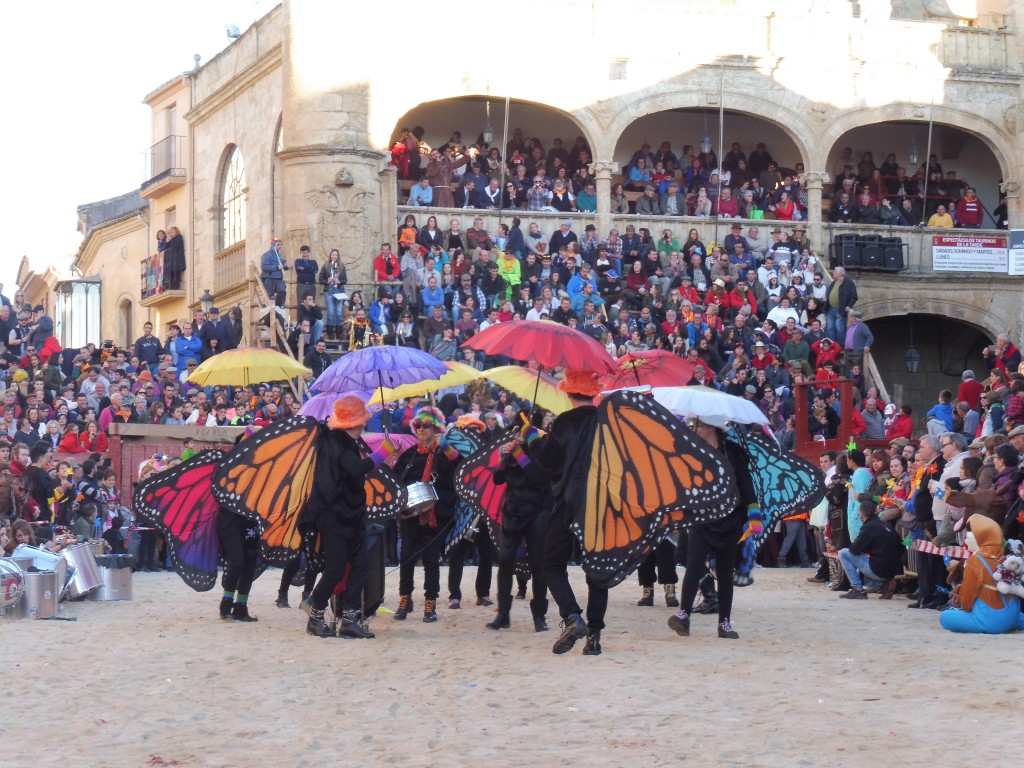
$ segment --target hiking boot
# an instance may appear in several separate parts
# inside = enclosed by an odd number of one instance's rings
[[[432,623],[437,621],[436,604],[436,599],[431,599],[427,598],[424,602],[423,623]]]
[[[279,596],[275,601],[275,606],[279,608],[288,608],[290,607],[287,596]]]
[[[461,608],[461,602],[459,598],[453,598],[449,600],[448,609],[452,610],[456,610]]]
[[[588,633],[588,628],[578,612],[567,617],[562,624],[562,632],[559,638],[555,642],[552,649],[555,654],[563,654],[569,651],[575,644],[577,640],[585,637]]]
[[[409,612],[413,607],[413,602],[410,595],[401,595],[399,605],[394,615],[394,619],[404,621],[406,618]]]
[[[376,636],[362,625],[358,611],[348,610],[342,613],[341,619],[338,628],[338,636],[343,638],[354,639],[372,639]]]
[[[548,626],[546,620],[544,616],[534,616],[533,621],[535,629],[535,632],[544,632],[548,631]]]
[[[219,607],[219,615],[222,620],[226,620],[230,619],[231,612],[233,605],[233,598],[222,598]]]
[[[306,628],[307,634],[322,638],[327,637],[336,637],[335,633],[331,629],[324,621],[324,610],[311,609]]]
[[[664,587],[666,606],[671,608],[673,607],[678,608],[680,604],[676,594],[676,589],[675,584],[665,584]]]
[[[601,655],[602,651],[600,643],[601,630],[593,630],[587,632],[585,645],[582,652],[583,655],[594,656]]]
[[[823,584],[827,581],[824,577],[820,577],[816,575],[806,579],[807,582],[813,584]]]
[[[508,613],[504,613],[499,612],[492,621],[484,625],[488,628],[494,630],[506,629],[510,628],[510,619]]]
[[[235,603],[232,608],[231,617],[232,620],[244,622],[257,622],[259,618],[249,615],[247,607],[247,603]]]
[[[696,607],[692,611],[693,614],[701,614],[705,615],[717,613],[718,609],[717,593],[713,599],[705,599]]]
[[[494,601],[487,595],[477,597],[476,605],[479,606],[489,607],[494,605]]]
[[[668,619],[668,626],[675,631],[678,635],[686,637],[690,635],[690,618],[686,611],[680,611]]]
[[[653,587],[645,586],[644,585],[641,599],[637,601],[636,606],[643,606],[652,607],[654,603],[653,595],[654,593]]]
[[[739,637],[738,633],[732,628],[730,621],[727,619],[720,622],[718,626],[718,637],[726,639],[738,639]]]
[[[866,589],[859,589],[853,588],[838,597],[842,599],[851,599],[864,600],[868,599],[868,595]]]

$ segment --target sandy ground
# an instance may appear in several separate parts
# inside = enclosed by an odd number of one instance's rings
[[[418,611],[402,624],[382,615],[371,622],[378,639],[363,642],[306,637],[304,613],[273,607],[279,572],[270,570],[256,583],[251,605],[259,624],[226,623],[215,618],[219,592],[194,593],[173,574],[135,574],[134,602],[65,604],[64,614],[78,622],[0,620],[7,694],[0,731],[1,766],[314,766],[327,765],[492,766],[823,766],[1008,765],[1017,764],[1019,659],[1024,636],[958,636],[939,630],[936,612],[906,610],[906,599],[847,601],[804,581],[811,570],[757,570],[755,586],[738,591],[733,619],[740,641],[718,640],[713,617],[694,617],[692,636],[681,639],[667,628],[668,608],[636,608],[639,590],[632,579],[612,592],[601,657],[582,657],[582,642],[565,657],[551,654],[559,619],[549,613],[552,632],[534,633],[525,602],[515,601],[511,631],[485,630],[492,609],[469,606],[455,612],[441,606],[438,624],[422,624]],[[397,572],[388,575],[389,605],[396,603]],[[467,567],[462,586],[472,594],[474,569]],[[582,586],[582,572],[573,568],[574,585]]]

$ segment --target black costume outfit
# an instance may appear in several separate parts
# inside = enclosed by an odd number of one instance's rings
[[[367,576],[367,548],[365,525],[366,502],[365,477],[376,466],[365,443],[340,429],[330,429],[322,437],[310,495],[300,515],[299,523],[304,529],[314,525],[319,534],[324,570],[309,599],[314,611],[323,611],[335,589],[349,571],[345,590],[341,599],[342,611],[361,612],[363,587]]]
[[[733,574],[738,552],[738,544],[748,519],[748,505],[759,503],[754,489],[749,467],[749,458],[740,447],[719,435],[724,444],[719,450],[732,469],[739,492],[737,505],[727,517],[689,528],[685,573],[682,585],[681,608],[689,614],[692,610],[699,584],[707,572],[707,560],[709,556],[714,558],[718,589],[718,606],[719,622],[730,619],[734,588]]]
[[[547,528],[543,561],[543,576],[564,620],[582,612],[569,581],[566,564],[572,559],[575,539],[569,527],[575,500],[571,497],[574,475],[587,466],[582,453],[590,443],[596,425],[597,407],[588,405],[578,407],[559,415],[552,424],[550,432],[530,451],[530,457],[551,471],[553,506]],[[587,628],[592,631],[603,630],[609,590],[596,584],[587,575],[588,595],[586,616]]]
[[[244,621],[253,620],[249,617],[247,606],[248,596],[253,582],[260,550],[261,535],[258,526],[253,522],[221,506],[216,521],[216,528],[221,552],[227,563],[222,579],[223,594],[220,609],[221,618],[233,618]]]
[[[493,478],[496,485],[507,484],[502,517],[502,533],[503,539],[499,555],[498,582],[498,618],[507,623],[512,603],[512,586],[519,546],[525,541],[533,582],[533,597],[530,603],[531,613],[539,632],[548,609],[547,586],[543,571],[545,536],[549,521],[552,504],[550,473],[539,461],[530,461],[524,468],[509,454],[494,472]]]
[[[422,481],[428,457],[432,452],[433,456],[432,478],[438,501],[432,511],[436,524],[432,525],[431,510],[400,521],[401,553],[399,594],[409,596],[413,592],[416,560],[421,556],[424,569],[424,591],[426,600],[436,600],[440,591],[439,570],[440,555],[444,538],[444,530],[453,517],[456,501],[456,495],[454,483],[455,469],[459,458],[450,461],[438,447],[423,452],[419,444],[408,449],[400,455],[393,469],[401,484],[406,485]]]
[[[488,598],[492,579],[492,570],[495,551],[495,547],[485,524],[482,523],[478,532],[473,540],[463,539],[453,547],[448,556],[448,578],[449,600],[462,600],[461,584],[465,560],[476,545],[478,556],[478,562],[475,589],[478,599]]]

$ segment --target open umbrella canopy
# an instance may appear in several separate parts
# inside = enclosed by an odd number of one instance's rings
[[[355,390],[346,393],[332,392],[325,392],[315,395],[304,402],[299,411],[299,415],[310,416],[319,420],[323,420],[332,414],[334,402],[345,394],[353,394],[366,401],[370,398],[371,392],[364,390]]]
[[[273,349],[255,348],[240,348],[215,355],[209,358],[196,368],[188,378],[189,381],[200,386],[231,385],[244,386],[266,382],[289,380],[311,372],[310,370],[294,359]]]
[[[434,391],[467,383],[481,378],[482,374],[474,368],[464,363],[449,361],[442,364],[449,370],[438,378],[425,379],[419,382],[401,385],[395,388],[376,389],[368,400],[368,404],[381,404],[411,397],[418,397]]]
[[[536,406],[552,412],[556,415],[572,409],[572,403],[567,394],[559,389],[556,381],[551,377],[523,367],[510,365],[497,367],[483,372],[483,376],[520,397],[528,399]]]
[[[605,374],[615,372],[616,364],[605,348],[593,338],[566,326],[546,320],[514,320],[493,325],[475,335],[461,345],[491,355],[505,356],[520,361],[534,361],[545,369],[560,367]]]
[[[655,400],[675,414],[684,418],[695,418],[712,425],[724,428],[727,423],[768,425],[769,421],[754,402],[727,394],[711,388],[700,386],[680,386],[678,387],[657,387],[652,389],[652,395]]]
[[[602,385],[608,390],[645,385],[655,387],[685,386],[693,377],[693,366],[688,362],[666,350],[651,350],[639,352],[631,352],[618,358],[619,371],[602,378]]]
[[[393,346],[374,346],[346,353],[325,370],[311,386],[315,392],[347,392],[353,390],[370,390],[382,387],[394,388],[404,384],[412,384],[428,379],[437,379],[449,371],[445,364],[431,355],[416,348]]]

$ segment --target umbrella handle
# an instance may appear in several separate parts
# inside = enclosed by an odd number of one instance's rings
[[[384,401],[384,394],[383,373],[379,368],[378,373],[379,385],[381,401],[381,406],[383,410],[382,423],[382,428],[386,439],[389,435],[392,427],[391,416],[391,412],[388,410]]]
[[[531,401],[531,408],[528,415],[528,421],[532,422],[534,416],[537,410],[537,406],[536,401],[539,390],[539,386],[541,382],[541,377],[544,367],[538,364],[534,395]]]

